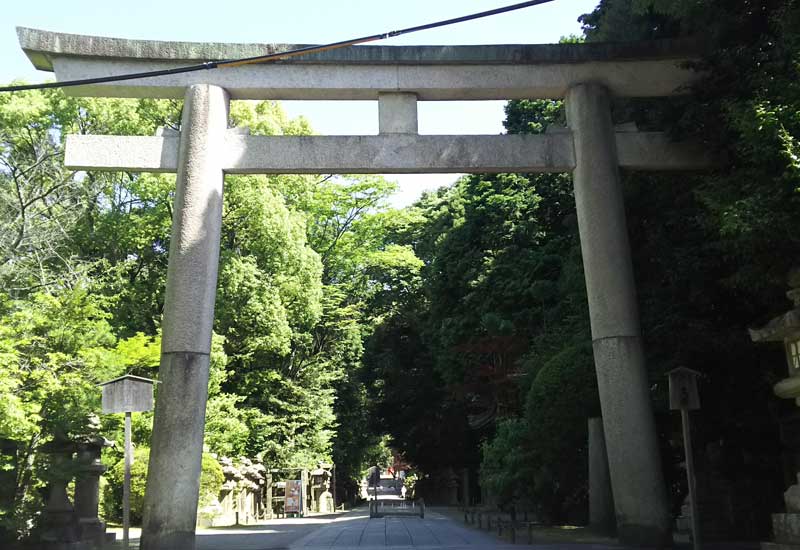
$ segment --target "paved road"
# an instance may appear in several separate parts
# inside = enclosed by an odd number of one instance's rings
[[[424,519],[408,516],[388,516],[378,519],[369,519],[366,513],[351,513],[348,517],[322,527],[292,544],[288,550],[344,550],[348,549],[369,550],[559,550],[619,550],[621,546],[596,544],[573,544],[555,543],[528,545],[513,545],[487,532],[468,527],[450,515],[441,514],[435,509],[428,508]]]
[[[495,537],[484,532],[468,529],[447,517],[429,510],[424,520],[418,517],[387,517],[375,519],[370,519],[367,514],[350,516],[342,521],[335,522],[318,529],[289,547],[293,550],[339,549],[352,548],[375,549],[391,547],[396,548],[495,548],[502,544]]]
[[[490,533],[465,526],[459,519],[461,515],[446,509],[427,509],[425,519],[412,516],[389,516],[370,520],[367,506],[349,512],[300,518],[267,520],[257,525],[197,530],[196,548],[200,550],[414,550],[609,550],[621,548],[615,545],[564,543],[546,543],[531,545],[511,545]],[[382,480],[377,495],[388,506],[401,504],[391,478]],[[720,544],[709,546],[709,550],[723,550],[758,548],[757,546]],[[138,549],[139,530],[133,528],[130,550]],[[122,546],[119,541],[113,548],[119,550]]]
[[[279,549],[283,550],[297,543],[297,541],[322,528],[340,523],[348,520],[352,513],[345,514],[283,519],[267,520],[256,525],[226,528],[197,530],[197,550],[258,550]]]
[[[620,547],[589,544],[561,544],[511,545],[486,532],[470,528],[434,510],[428,509],[425,519],[414,517],[386,517],[378,519],[369,519],[366,507],[343,514],[302,518],[268,520],[257,525],[197,530],[197,550],[343,550],[348,549],[371,550],[564,550],[609,550]],[[131,550],[138,549],[139,530],[132,530]],[[122,548],[119,535],[115,550]]]
[[[284,550],[301,538],[324,526],[333,524],[339,521],[345,521],[355,513],[351,512],[344,514],[311,516],[313,517],[266,520],[254,525],[205,529],[197,529],[196,546],[197,550],[260,550],[279,549]],[[135,550],[139,548],[140,529],[134,527],[131,531],[131,539],[130,550]],[[122,536],[121,529],[109,529],[116,533],[117,541],[112,548],[116,550],[122,550]]]

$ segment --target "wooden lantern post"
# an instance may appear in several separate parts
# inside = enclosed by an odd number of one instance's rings
[[[699,520],[692,445],[689,414],[689,410],[696,410],[700,409],[699,395],[697,385],[697,377],[702,375],[698,372],[682,366],[669,372],[669,386],[670,410],[680,410],[681,414],[686,466],[687,480],[691,514],[693,546],[695,550],[701,550],[700,524]]]
[[[125,412],[124,439],[124,470],[123,493],[123,544],[125,549],[129,548],[130,507],[131,467],[133,460],[131,433],[131,413],[149,411],[153,409],[153,390],[154,380],[131,375],[125,375],[98,385],[102,388],[102,412],[108,414]]]

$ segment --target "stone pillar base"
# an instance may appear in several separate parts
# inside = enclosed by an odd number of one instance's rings
[[[773,531],[775,542],[762,542],[761,546],[763,550],[800,550],[800,513],[778,513],[772,515]]]
[[[82,518],[78,520],[81,528],[81,540],[100,546],[106,541],[106,524],[98,519],[90,519]]]

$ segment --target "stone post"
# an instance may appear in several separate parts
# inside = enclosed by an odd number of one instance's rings
[[[266,519],[273,519],[273,509],[272,505],[273,495],[273,477],[271,472],[266,472],[265,491],[265,499],[266,515]]]
[[[576,162],[573,178],[584,270],[587,289],[594,355],[616,514],[618,536],[623,543],[644,546],[659,546],[670,542],[670,518],[659,454],[640,329],[637,303],[622,191],[619,179],[615,139],[611,118],[609,94],[600,84],[586,83],[573,86],[566,95],[567,121],[573,133]]]
[[[379,134],[418,134],[418,127],[417,95],[413,93],[403,92],[382,92],[378,94],[379,110]]]
[[[462,468],[462,507],[467,508],[471,506],[470,489],[470,471],[468,467]]]
[[[308,512],[308,490],[309,480],[308,471],[304,469],[300,471],[301,475],[300,508],[299,517],[305,517]]]
[[[108,469],[101,463],[101,452],[103,447],[111,444],[101,436],[96,438],[89,438],[78,445],[77,459],[80,470],[75,480],[74,501],[74,507],[81,530],[81,539],[100,545],[105,541],[105,523],[98,518],[99,498],[99,486],[100,476]]]
[[[589,471],[589,519],[591,527],[598,532],[605,534],[610,534],[614,532],[615,519],[614,512],[614,502],[611,489],[608,462],[602,418],[588,418],[588,449]]]
[[[182,118],[177,181],[165,298],[159,392],[157,396],[143,516],[141,550],[193,550],[195,546],[195,531],[209,371],[209,359],[218,267],[223,191],[223,175],[220,158],[228,122],[229,96],[224,89],[213,85],[197,84],[187,88]]]

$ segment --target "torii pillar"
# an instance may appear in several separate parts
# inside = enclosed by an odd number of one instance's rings
[[[159,374],[162,383],[156,404],[143,514],[141,550],[194,549],[209,373],[210,354],[219,258],[223,200],[223,172],[220,157],[228,123],[229,95],[222,87],[205,84],[193,84],[186,89],[181,125],[178,165],[164,309],[162,344]]]
[[[565,97],[568,124],[573,133],[576,161],[573,173],[574,189],[590,317],[593,350],[617,521],[617,533],[621,540],[640,545],[671,544],[670,519],[648,383],[640,326],[631,256],[608,91],[600,84],[588,83],[572,86]]]

